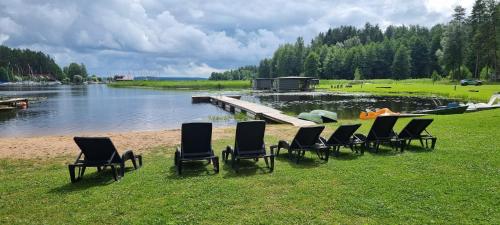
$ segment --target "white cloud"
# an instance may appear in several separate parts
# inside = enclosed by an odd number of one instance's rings
[[[218,69],[211,67],[204,63],[198,64],[191,62],[190,63],[181,65],[169,65],[162,68],[162,72],[166,74],[170,74],[174,76],[179,75],[193,77],[198,77],[201,75],[205,74],[209,74],[212,72],[222,72],[223,70]]]
[[[9,35],[3,34],[0,33],[0,46],[2,44],[9,39]]]
[[[107,75],[120,71],[156,71],[165,75],[207,76],[212,72],[250,64],[257,64],[260,59],[271,56],[274,50],[282,43],[293,41],[299,36],[305,37],[306,43],[317,34],[331,27],[346,25],[362,26],[365,22],[378,23],[383,28],[391,24],[417,24],[429,26],[449,20],[452,13],[452,9],[457,3],[470,8],[474,0],[459,0],[421,1],[417,0],[401,1],[394,0],[376,1],[363,0],[349,1],[334,0],[330,1],[313,0],[301,1],[276,0],[234,1],[230,0],[208,1],[201,0],[185,1],[135,0],[74,1],[54,0],[36,1],[24,0],[5,0],[0,3],[0,43],[13,47],[28,47],[51,54],[59,64],[65,65],[73,61],[86,63],[89,72]]]

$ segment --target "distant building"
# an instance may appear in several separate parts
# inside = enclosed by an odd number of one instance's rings
[[[134,77],[130,75],[115,75],[113,78],[114,81],[129,81],[134,80]]]
[[[281,92],[292,91],[310,91],[315,89],[315,86],[319,84],[319,79],[311,77],[288,76],[290,77],[268,78],[257,78],[253,80],[252,86],[254,90],[269,90]]]
[[[306,77],[291,76],[287,77],[280,77],[275,79],[273,85],[273,90],[280,92],[293,91],[309,91],[314,90],[315,86],[319,84],[319,80],[312,77]]]
[[[256,78],[255,80],[254,78],[252,85],[254,90],[272,90],[273,86],[273,83],[274,79],[272,78]]]

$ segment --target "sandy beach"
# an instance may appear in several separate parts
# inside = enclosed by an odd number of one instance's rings
[[[117,148],[120,152],[130,149],[140,153],[144,153],[154,147],[160,146],[169,147],[174,147],[180,143],[180,129],[173,130],[153,131],[129,132],[116,132],[92,134],[83,134],[50,136],[26,137],[16,137],[0,138],[0,159],[49,159],[59,157],[73,157],[77,155],[79,151],[73,140],[74,135],[83,136],[105,136],[110,137]],[[289,139],[289,132],[298,129],[288,125],[268,125],[266,129],[267,135],[272,135],[280,138]],[[235,127],[219,127],[213,129],[213,140],[225,138],[234,138]]]

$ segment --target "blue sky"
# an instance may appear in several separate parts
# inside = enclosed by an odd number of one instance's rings
[[[389,25],[414,24],[428,26],[449,21],[454,7],[459,4],[470,10],[474,0],[410,0],[406,1],[386,0],[382,1],[358,0],[351,1],[345,0],[320,1],[316,0],[290,1],[238,1],[232,0],[215,1],[131,0],[74,1],[58,0],[45,1],[33,0],[1,0],[0,5],[0,44],[18,48],[29,48],[50,54],[61,67],[75,61],[86,63],[89,72],[104,76],[120,73],[131,73],[136,75],[189,76],[198,76],[207,77],[212,71],[221,71],[244,65],[257,64],[260,59],[271,56],[274,50],[281,44],[294,41],[298,36],[302,36],[307,42],[318,33],[339,25],[352,25],[360,27],[367,22],[378,24],[383,28]]]

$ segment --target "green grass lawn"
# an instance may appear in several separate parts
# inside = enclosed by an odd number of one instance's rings
[[[251,162],[247,163],[248,167],[237,174],[221,163],[221,173],[214,175],[209,167],[195,166],[196,170],[185,170],[185,175],[180,177],[175,174],[172,157],[174,148],[157,147],[145,154],[144,167],[136,171],[129,171],[121,181],[113,182],[109,171],[98,175],[94,169],[89,169],[83,180],[75,184],[70,184],[66,163],[72,160],[64,158],[48,160],[0,160],[0,224],[236,224],[430,224],[500,224],[500,138],[500,110],[487,111],[460,115],[432,116],[435,120],[429,131],[438,137],[436,149],[431,151],[415,146],[401,154],[386,147],[377,154],[367,152],[362,156],[352,154],[345,148],[339,158],[332,157],[328,163],[324,163],[311,153],[306,153],[306,159],[298,165],[289,161],[284,153],[277,160],[274,173],[268,173],[261,160],[256,166]],[[218,156],[225,145],[234,143],[232,139],[214,140]],[[364,121],[360,131],[365,134],[370,128],[372,121]],[[402,118],[397,124],[397,132],[410,120]],[[266,142],[270,144],[278,142],[276,137],[268,135]],[[338,124],[331,124],[325,134],[329,135]]]
[[[388,80],[367,80],[362,82],[358,81],[349,88],[344,85],[348,83],[352,83],[352,81],[340,80],[321,80],[319,87],[321,89],[332,91],[347,92],[365,92],[380,95],[402,95],[427,96],[432,95],[466,100],[481,101],[485,102],[495,93],[500,92],[500,84],[496,83],[492,83],[479,86],[461,86],[456,84],[456,82],[443,81],[434,83],[434,85],[430,79],[411,79],[402,81]],[[340,84],[343,84],[342,88],[335,88],[335,86]]]
[[[182,81],[127,81],[114,82],[107,85],[114,87],[147,87],[151,88],[174,89],[194,89],[199,90],[236,89],[246,89],[251,88],[251,84],[249,80],[237,81],[220,81],[204,80]]]

